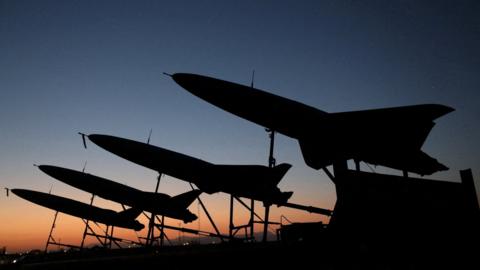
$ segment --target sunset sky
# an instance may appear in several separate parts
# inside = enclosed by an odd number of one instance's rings
[[[0,0],[0,188],[0,248],[5,245],[10,252],[44,247],[55,211],[32,204],[14,195],[6,198],[3,187],[37,190],[88,202],[90,195],[53,179],[39,171],[33,164],[46,164],[81,170],[87,160],[85,171],[144,190],[154,191],[156,173],[115,156],[91,143],[84,149],[77,132],[108,134],[146,142],[150,129],[154,130],[149,143],[219,164],[267,164],[269,138],[262,127],[227,113],[190,94],[161,72],[187,72],[201,74],[248,85],[255,69],[255,87],[313,106],[328,112],[335,112],[438,102],[457,110],[439,119],[422,149],[451,169],[426,178],[459,181],[459,169],[472,168],[478,191],[480,186],[480,126],[480,1],[333,1],[20,1]],[[305,166],[297,141],[278,134],[275,152],[276,161],[290,163],[293,167],[278,186],[284,191],[294,191],[291,202],[333,209],[336,197],[334,185],[323,172]],[[79,245],[83,227],[80,219],[60,215],[55,234],[56,240]],[[227,232],[229,199],[225,194],[203,195],[202,198],[223,231]],[[272,207],[271,218],[277,222],[282,214],[292,221],[329,221],[323,217],[294,210]],[[175,195],[190,190],[187,183],[167,176],[161,179],[160,192]],[[203,213],[198,221],[185,226],[212,231]],[[247,212],[239,207],[236,224],[247,223]],[[117,204],[98,200],[96,205],[117,210],[122,208]],[[118,230],[120,236],[135,239],[135,233]],[[195,202],[189,209],[196,214],[199,206]],[[400,174],[377,167],[374,171]],[[177,220],[168,220],[168,224],[179,225]]]

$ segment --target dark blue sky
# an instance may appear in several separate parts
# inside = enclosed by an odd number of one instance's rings
[[[249,85],[252,69],[256,71],[255,87],[332,112],[427,103],[439,103],[454,107],[456,111],[439,119],[423,149],[452,169],[448,172],[436,174],[433,178],[459,180],[458,169],[472,168],[479,184],[480,116],[480,2],[476,1],[134,1],[0,1],[0,185],[46,190],[53,184],[64,194],[77,192],[41,174],[31,163],[50,164],[81,169],[85,160],[89,162],[88,171],[145,189],[153,189],[153,173],[115,157],[92,145],[85,151],[76,132],[102,133],[146,141],[149,130],[153,128],[152,143],[218,163],[267,163],[267,135],[262,128],[218,109],[184,91],[162,72],[193,72]],[[282,189],[295,191],[292,201],[332,208],[334,201],[334,188],[326,176],[305,166],[296,141],[279,135],[276,152],[278,162],[290,162],[294,167],[281,183]],[[164,192],[174,194],[186,190],[186,186],[171,180],[172,186]]]

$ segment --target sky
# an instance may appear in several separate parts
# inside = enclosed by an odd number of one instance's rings
[[[90,195],[55,180],[42,173],[32,164],[47,164],[81,170],[87,161],[86,171],[139,189],[154,191],[156,173],[115,156],[90,143],[85,150],[76,132],[108,134],[146,142],[151,129],[150,143],[219,164],[268,164],[268,135],[262,127],[225,112],[190,94],[161,72],[190,72],[249,85],[255,69],[255,87],[304,103],[328,112],[336,112],[429,103],[445,104],[457,110],[439,119],[422,149],[449,167],[449,171],[435,174],[427,178],[459,182],[459,170],[472,168],[478,191],[480,184],[480,142],[480,91],[480,3],[476,1],[227,1],[26,1],[0,0],[0,187],[33,189],[88,202]],[[12,195],[8,197],[0,193],[0,245],[12,252],[44,247],[54,212]],[[284,191],[294,191],[291,202],[333,209],[336,198],[334,185],[323,172],[305,166],[297,141],[278,134],[274,152],[278,163],[285,162],[294,165],[278,186]],[[79,244],[84,227],[77,218],[60,215],[54,235],[61,242]],[[229,197],[223,194],[207,195],[202,197],[223,232],[227,230]],[[294,210],[272,207],[271,218],[278,221],[282,215],[295,222],[316,221],[328,222],[327,218]],[[160,192],[174,195],[190,190],[186,182],[166,176],[161,179]],[[212,231],[205,216],[200,213],[200,221],[184,226]],[[247,212],[238,206],[235,224],[247,223]],[[96,199],[95,205],[121,210],[118,204]],[[136,237],[132,232],[118,229],[118,234],[127,238]],[[198,214],[198,205],[194,202],[189,209]],[[169,224],[178,225],[178,221],[166,220]],[[378,166],[375,171],[386,171]]]

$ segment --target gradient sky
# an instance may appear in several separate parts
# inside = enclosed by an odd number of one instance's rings
[[[173,1],[0,1],[0,187],[32,189],[70,197],[87,202],[90,195],[51,179],[31,164],[49,164],[80,170],[86,160],[88,172],[146,190],[154,190],[156,173],[121,159],[91,144],[85,151],[77,132],[109,134],[144,141],[153,128],[151,143],[215,163],[267,164],[268,138],[263,128],[218,109],[185,91],[161,72],[188,72],[207,75],[248,85],[255,69],[255,87],[299,101],[329,112],[334,112],[438,102],[453,107],[456,111],[438,120],[422,150],[450,167],[450,171],[435,174],[429,178],[459,181],[458,170],[472,167],[479,191],[480,109],[480,3],[475,1]],[[54,212],[23,200],[13,195],[7,198],[3,192],[0,196],[0,245],[12,251],[43,247]],[[325,174],[305,166],[296,140],[279,135],[275,149],[277,161],[291,163],[293,167],[280,184],[281,190],[294,191],[292,202],[333,209],[336,197],[334,187]],[[63,241],[78,245],[83,228],[79,220],[62,215],[55,235]],[[224,232],[227,224],[228,196],[221,195],[201,195]],[[274,207],[271,218],[278,220],[282,213],[293,221],[327,221],[320,216]],[[168,177],[163,177],[160,192],[176,195],[189,189],[187,183]],[[190,227],[211,230],[204,215]],[[120,210],[120,206],[99,200],[98,205]],[[246,213],[241,212],[236,223],[246,222]],[[198,205],[194,203],[190,209],[196,213]]]

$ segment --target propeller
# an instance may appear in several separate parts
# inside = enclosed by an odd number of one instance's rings
[[[84,173],[86,168],[87,162],[88,161],[85,161],[82,171]]]
[[[147,144],[151,143],[150,142],[152,131],[152,129],[150,129],[149,135],[147,140]]]
[[[255,70],[252,71],[251,85],[250,85],[252,89],[254,86],[255,72]]]
[[[83,133],[79,132],[77,133],[80,135],[81,135],[83,143],[84,148],[87,149],[86,140],[85,138],[87,135]]]

